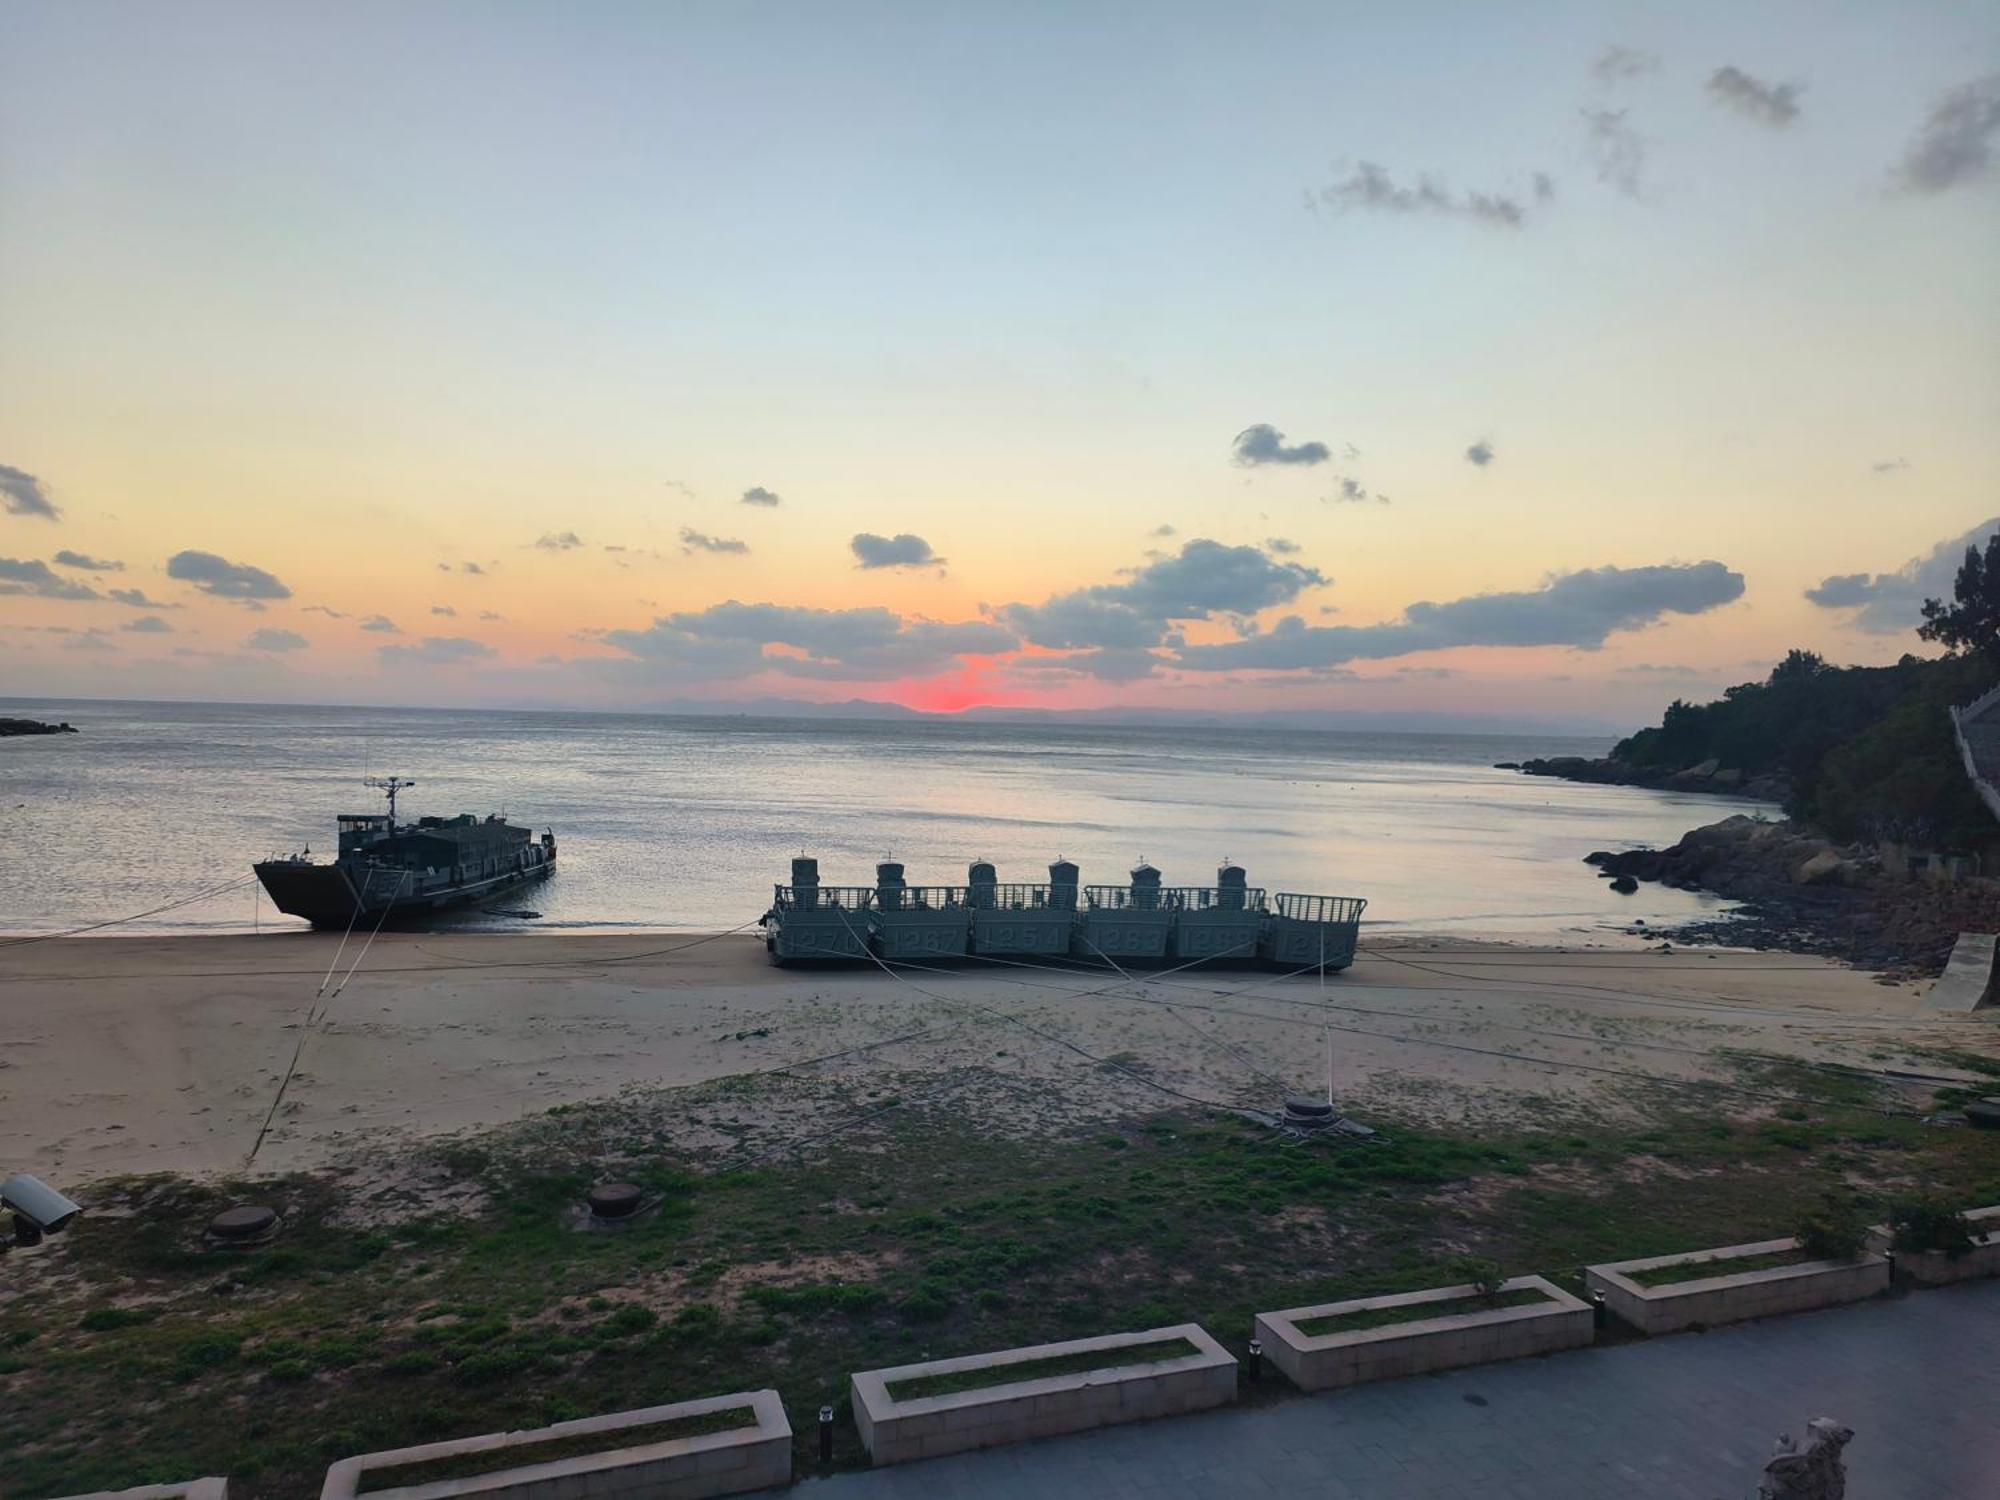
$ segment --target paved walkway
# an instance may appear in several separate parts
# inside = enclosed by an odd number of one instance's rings
[[[1808,1418],[1831,1415],[1857,1431],[1848,1449],[1851,1500],[1993,1500],[2000,1495],[2000,1285],[1987,1282],[1753,1324],[1582,1351],[1003,1448],[811,1482],[798,1491],[807,1500],[1020,1500],[1137,1500],[1262,1500],[1741,1500],[1754,1495],[1776,1434],[1801,1435]]]

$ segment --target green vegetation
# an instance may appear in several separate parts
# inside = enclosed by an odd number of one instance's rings
[[[1019,1384],[1053,1377],[1107,1369],[1148,1366],[1186,1357],[1200,1352],[1192,1342],[1181,1336],[1143,1344],[1061,1355],[1030,1361],[922,1376],[891,1382],[884,1387],[892,1399],[901,1402]]]
[[[1481,1293],[1440,1301],[1390,1306],[1330,1315],[1298,1321],[1295,1325],[1302,1334],[1313,1337],[1458,1315],[1466,1313],[1510,1308],[1548,1302],[1546,1294],[1533,1288],[1522,1288],[1511,1292],[1490,1294]]]
[[[1947,712],[2000,683],[2000,664],[1984,652],[1925,660],[1910,655],[1888,667],[1834,667],[1813,653],[1794,650],[1763,681],[1734,686],[1709,705],[1672,702],[1658,727],[1642,730],[1616,745],[1612,758],[1651,770],[1676,771],[1712,758],[1751,777],[1774,774],[1789,778],[1793,791],[1786,810],[1838,839],[1896,839],[1944,848],[1966,848],[1993,841],[1993,821],[1965,776]]]
[[[1808,1259],[1849,1260],[1861,1255],[1869,1227],[1867,1217],[1850,1195],[1838,1191],[1825,1194],[1819,1204],[1799,1216],[1794,1231],[1802,1251]]]
[[[1916,1182],[1957,1203],[2000,1203],[2000,1132],[1938,1130],[1895,1111],[1867,1078],[1745,1056],[1739,1081],[1793,1099],[1791,1119],[1731,1118],[1741,1099],[1717,1088],[1636,1095],[1645,1123],[1583,1125],[1549,1099],[1536,1127],[1440,1129],[1378,1116],[1383,1140],[1326,1139],[1288,1146],[1237,1118],[1192,1110],[1120,1121],[1112,1148],[1101,1125],[1029,1146],[943,1110],[894,1110],[795,1159],[710,1175],[661,1143],[686,1102],[673,1092],[555,1114],[417,1159],[364,1169],[452,1184],[449,1213],[421,1198],[357,1215],[355,1177],[304,1174],[258,1183],[255,1196],[284,1210],[282,1237],[249,1252],[204,1249],[200,1227],[247,1188],[160,1176],[100,1183],[79,1194],[93,1209],[42,1249],[9,1259],[9,1279],[26,1290],[0,1309],[0,1464],[10,1493],[56,1495],[226,1472],[236,1500],[315,1494],[327,1463],[341,1457],[773,1385],[796,1417],[830,1403],[841,1413],[836,1463],[862,1461],[845,1409],[849,1372],[1195,1320],[1240,1352],[1255,1313],[1463,1282],[1453,1262],[1468,1253],[1578,1288],[1581,1265],[1774,1237],[1835,1186],[1884,1204]],[[661,1201],[657,1212],[617,1234],[577,1232],[574,1205],[608,1165]],[[813,1423],[797,1421],[800,1465],[816,1463]]]
[[[1960,1259],[1974,1248],[1976,1240],[1973,1225],[1964,1213],[1948,1202],[1931,1197],[1897,1199],[1890,1206],[1887,1218],[1895,1251],[1909,1253],[1939,1253],[1952,1260]]]
[[[1723,1259],[1689,1259],[1649,1268],[1621,1273],[1641,1287],[1655,1287],[1801,1264],[1814,1260],[1834,1257],[1816,1256],[1803,1249],[1797,1248],[1756,1255]]]
[[[735,1406],[713,1412],[618,1428],[613,1431],[559,1438],[489,1450],[364,1470],[357,1491],[365,1493],[493,1473],[498,1471],[603,1453],[614,1449],[633,1448],[753,1427],[757,1420],[754,1408]]]

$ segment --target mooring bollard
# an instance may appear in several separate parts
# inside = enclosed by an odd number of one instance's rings
[[[834,1408],[830,1405],[822,1405],[819,1411],[819,1458],[822,1465],[830,1465],[833,1459]]]
[[[1248,1347],[1249,1355],[1248,1368],[1249,1378],[1252,1384],[1260,1383],[1262,1376],[1263,1352],[1261,1340],[1252,1339]]]

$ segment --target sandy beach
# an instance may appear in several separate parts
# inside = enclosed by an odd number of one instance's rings
[[[835,1090],[846,1100],[951,1091],[959,1107],[1026,1135],[1187,1099],[1265,1109],[1286,1089],[1323,1091],[1330,1034],[1336,1093],[1351,1109],[1472,1121],[1554,1113],[1629,1114],[1652,1089],[1733,1076],[1729,1054],[1746,1052],[1951,1078],[1927,1048],[1996,1049],[1991,1027],[1918,1015],[1924,984],[1882,985],[1866,974],[1801,956],[1724,951],[1567,951],[1416,939],[1371,943],[1352,969],[1327,981],[1244,972],[1139,974],[987,968],[936,971],[782,970],[768,965],[756,937],[382,935],[343,986],[354,948],[333,968],[336,936],[57,939],[0,950],[0,1161],[70,1184],[121,1173],[279,1171],[359,1158],[386,1144],[501,1123],[634,1089],[680,1088],[757,1077],[772,1087],[691,1093],[680,1144],[745,1149],[809,1134],[819,1096]]]

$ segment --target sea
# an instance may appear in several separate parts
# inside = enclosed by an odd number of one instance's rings
[[[436,917],[435,926],[472,930],[724,931],[756,922],[797,854],[817,856],[824,884],[872,884],[877,860],[903,861],[911,884],[963,884],[968,861],[992,860],[1003,881],[1039,881],[1059,856],[1079,863],[1084,884],[1120,884],[1142,859],[1163,870],[1166,885],[1211,885],[1222,861],[1244,866],[1253,888],[1366,897],[1369,929],[1557,942],[1630,941],[1629,928],[1719,915],[1724,902],[1649,885],[1622,897],[1580,861],[1589,851],[1671,843],[1688,829],[1749,808],[1742,800],[1532,778],[1495,765],[1535,756],[1605,753],[1609,741],[1571,737],[1366,733],[953,720],[852,720],[0,699],[0,714],[71,722],[78,735],[0,739],[0,932],[215,933],[298,929],[251,885],[204,897],[275,853],[333,854],[335,814],[380,809],[366,776],[410,777],[400,815],[500,812],[559,839],[558,872],[484,910]]]

